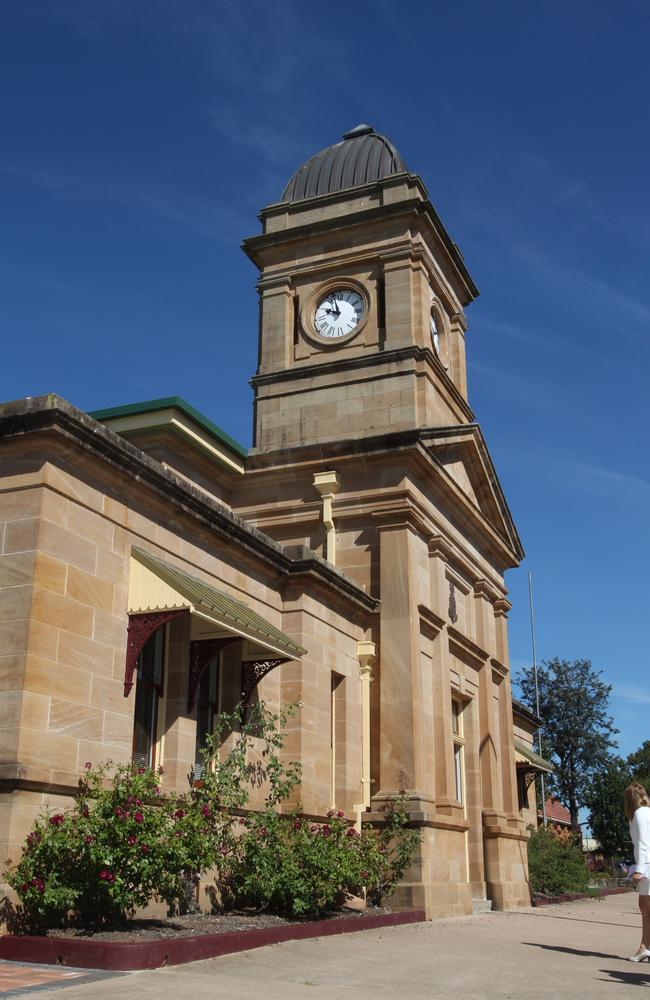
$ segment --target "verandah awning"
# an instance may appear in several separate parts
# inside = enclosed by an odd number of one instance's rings
[[[187,610],[206,619],[217,627],[261,645],[268,651],[290,659],[300,658],[306,650],[242,602],[218,590],[209,584],[135,546],[131,552],[128,609],[129,614],[145,614],[157,611]]]
[[[533,750],[531,746],[518,738],[514,738],[514,744],[516,765],[526,771],[534,771],[546,773],[552,773],[554,769],[553,765]]]
[[[180,614],[191,614],[209,626],[213,639],[190,642],[190,668],[188,710],[192,708],[199,678],[211,656],[237,637],[246,640],[254,649],[253,656],[242,663],[242,697],[245,702],[251,690],[269,670],[283,662],[301,657],[306,650],[242,602],[216,589],[209,584],[135,546],[131,552],[128,604],[129,621],[124,686],[125,697],[130,692],[138,657],[149,636],[160,626]]]

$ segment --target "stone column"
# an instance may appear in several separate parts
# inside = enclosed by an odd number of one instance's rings
[[[447,813],[455,800],[455,785],[451,707],[451,688],[449,674],[449,661],[450,657],[446,627],[444,626],[433,641],[432,670],[434,765],[435,769],[434,781],[436,809]],[[430,596],[432,610],[444,622],[448,617],[448,587],[446,570],[449,548],[441,537],[437,536],[429,540]]]
[[[384,265],[386,333],[385,344],[387,350],[413,345],[414,340],[413,327],[414,304],[412,276],[412,265],[410,254],[401,252],[383,257]]]
[[[414,792],[422,787],[422,705],[419,653],[419,637],[414,550],[417,539],[406,514],[396,516],[394,520],[380,525],[380,637],[381,659],[380,722],[380,793],[391,793],[403,786]]]
[[[484,817],[502,812],[500,762],[500,741],[497,735],[499,720],[496,710],[491,665],[489,659],[479,671],[479,720],[482,797]],[[484,581],[477,581],[475,588],[475,612],[477,644],[488,652],[492,652],[494,648],[494,623],[493,610]]]
[[[374,642],[368,641],[360,641],[357,646],[360,671],[362,727],[362,748],[361,786],[362,794],[360,803],[354,805],[353,808],[357,816],[357,828],[361,827],[361,814],[367,810],[370,806],[372,790],[371,779],[371,760],[370,747],[371,735],[370,712],[370,686],[372,679],[372,668],[376,660],[376,647]]]

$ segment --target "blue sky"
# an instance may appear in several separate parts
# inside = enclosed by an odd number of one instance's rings
[[[304,0],[4,0],[0,48],[1,133],[0,154],[0,325],[5,349],[0,375],[0,399],[56,391],[85,410],[178,393],[246,445],[250,443],[252,393],[247,383],[256,366],[257,310],[254,269],[238,248],[242,238],[258,233],[257,211],[278,197],[288,177],[303,160],[363,120],[393,138],[409,168],[420,174],[482,293],[468,311],[469,391],[528,554],[522,569],[510,573],[512,667],[530,662],[527,571],[533,572],[539,659],[588,657],[614,686],[612,706],[625,754],[649,737],[648,590],[650,476],[647,445],[650,312],[649,74],[650,8],[644,0],[552,0],[547,4],[442,2],[403,7],[387,1],[317,4]]]

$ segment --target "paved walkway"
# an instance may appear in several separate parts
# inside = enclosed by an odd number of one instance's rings
[[[42,999],[57,996],[64,1000],[172,1000],[315,1000],[320,997],[360,1000],[395,997],[399,1000],[541,1000],[586,1000],[639,998],[639,987],[650,987],[650,964],[634,965],[624,959],[638,947],[640,922],[635,893],[605,899],[508,913],[497,913],[277,945],[237,955],[148,972],[134,973],[94,982],[75,983],[73,979],[37,989],[9,995]]]

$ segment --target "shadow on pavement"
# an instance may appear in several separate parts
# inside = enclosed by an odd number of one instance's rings
[[[546,944],[541,944],[537,942],[522,942],[524,945],[567,954],[572,954],[577,956],[596,957],[606,959],[623,960],[623,956],[609,953],[604,953],[596,951],[579,949],[562,946],[554,946]]]
[[[609,979],[603,979],[600,981],[613,981],[628,985],[650,986],[650,974],[642,972],[624,971],[601,969],[600,972],[609,977]]]

